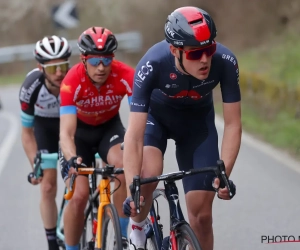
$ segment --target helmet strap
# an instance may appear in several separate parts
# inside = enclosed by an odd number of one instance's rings
[[[183,71],[187,73],[189,75],[190,75],[186,70],[184,66],[183,65],[183,51],[179,50],[180,57],[178,59],[180,65]]]

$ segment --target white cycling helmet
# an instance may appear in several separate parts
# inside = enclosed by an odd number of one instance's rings
[[[59,37],[54,35],[49,37],[45,37],[37,42],[36,45],[34,52],[34,55],[37,61],[42,64],[48,61],[56,59],[66,59],[70,57],[72,52],[67,40],[63,37]]]

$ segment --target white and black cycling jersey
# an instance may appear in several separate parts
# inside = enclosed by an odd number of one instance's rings
[[[59,118],[60,112],[60,96],[56,97],[55,95],[51,94],[47,87],[46,87],[44,74],[38,69],[34,69],[27,74],[25,79],[20,89],[19,96],[21,107],[21,113],[22,125],[27,127],[31,127],[33,122],[33,118],[36,116],[47,118]]]

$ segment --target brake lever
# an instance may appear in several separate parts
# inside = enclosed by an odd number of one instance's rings
[[[42,176],[42,170],[40,168],[41,168],[40,164],[41,166],[41,152],[38,152],[35,158],[34,157],[34,162],[35,166],[34,169],[34,173],[35,177],[39,176],[39,172],[38,174],[39,168],[40,170],[40,174],[41,172],[40,176]]]
[[[138,175],[133,178],[133,182],[131,186],[130,187],[131,194],[137,211],[137,213],[140,213],[140,176]]]
[[[218,160],[217,163],[219,167],[220,171],[220,176],[218,176],[220,180],[220,188],[224,188],[226,186],[228,189],[230,197],[234,196],[233,195],[231,191],[228,178],[225,170],[225,166],[223,161],[222,160]]]

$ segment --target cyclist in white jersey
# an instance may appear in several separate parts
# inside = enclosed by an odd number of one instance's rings
[[[24,150],[29,160],[31,168],[33,169],[37,152],[48,153],[58,153],[59,131],[59,125],[60,89],[60,85],[69,68],[69,58],[71,55],[71,48],[65,38],[56,36],[49,37],[45,37],[37,42],[34,52],[34,56],[38,63],[38,67],[28,73],[20,89],[19,96],[21,111],[22,133],[21,137]],[[28,174],[28,181],[34,185],[40,184],[41,195],[40,204],[40,211],[47,238],[49,250],[60,250],[56,238],[57,207],[55,200],[57,189],[57,160],[43,162],[41,166],[42,170],[42,176],[38,177],[32,172]]]

